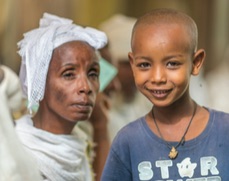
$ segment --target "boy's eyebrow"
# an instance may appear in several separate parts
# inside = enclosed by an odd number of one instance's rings
[[[183,57],[185,56],[182,54],[176,54],[174,55],[169,55],[164,58],[166,60],[174,58]]]
[[[163,60],[168,60],[174,58],[181,58],[185,56],[181,54],[175,54],[173,55],[169,55],[164,57]],[[144,56],[137,56],[133,58],[136,60],[141,59],[150,61],[154,60],[150,57]]]
[[[149,57],[145,56],[138,56],[134,57],[135,60],[139,59],[143,59],[151,61],[153,60]]]

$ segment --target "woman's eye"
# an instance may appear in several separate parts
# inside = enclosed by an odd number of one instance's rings
[[[99,72],[96,70],[92,70],[88,72],[90,73],[88,75],[91,77],[98,78],[99,76]]]
[[[100,76],[97,74],[99,73],[94,72],[92,73],[90,73],[89,76],[96,77]]]
[[[64,78],[67,79],[73,79],[75,76],[76,75],[72,72],[65,72],[63,75]]]

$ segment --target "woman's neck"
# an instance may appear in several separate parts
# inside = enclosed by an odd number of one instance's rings
[[[53,115],[49,115],[51,114],[44,113],[40,110],[38,109],[37,113],[35,115],[32,119],[34,124],[34,127],[41,129],[54,134],[67,134],[65,135],[71,134],[72,131],[76,123],[66,120],[60,118],[60,117]]]

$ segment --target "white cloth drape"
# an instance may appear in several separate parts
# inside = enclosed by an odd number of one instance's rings
[[[0,181],[39,181],[41,180],[35,160],[33,160],[32,156],[28,154],[22,145],[16,134],[11,117],[9,111],[5,105],[7,105],[7,101],[0,91]]]
[[[31,119],[30,115],[26,115],[18,120],[16,128],[18,134],[24,146],[33,154],[37,161],[39,169],[46,180],[51,181],[92,181],[92,176],[91,171],[88,159],[86,153],[87,145],[86,136],[81,130],[77,130],[74,135],[56,135],[34,127]]]

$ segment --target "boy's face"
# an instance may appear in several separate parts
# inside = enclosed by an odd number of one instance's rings
[[[69,121],[74,123],[79,120],[84,120],[88,119],[92,111],[96,98],[99,88],[99,79],[98,79],[100,70],[98,60],[96,56],[95,52],[88,44],[81,42],[77,41],[73,41],[64,44],[54,50],[51,62],[49,68],[47,77],[45,93],[44,98],[41,103],[41,106],[45,106],[46,110],[48,110],[50,119],[54,118],[54,119],[58,118],[60,120]]]
[[[144,26],[139,26],[136,30],[133,36],[132,43],[132,53],[129,53],[130,60],[135,79],[135,83],[138,88],[154,105],[161,106],[168,106],[172,104],[176,101],[181,98],[189,97],[189,82],[193,67],[192,60],[195,53],[190,51],[189,42],[189,37],[186,33],[185,29],[181,25],[173,24],[168,25],[166,24],[162,24],[158,25]]]

